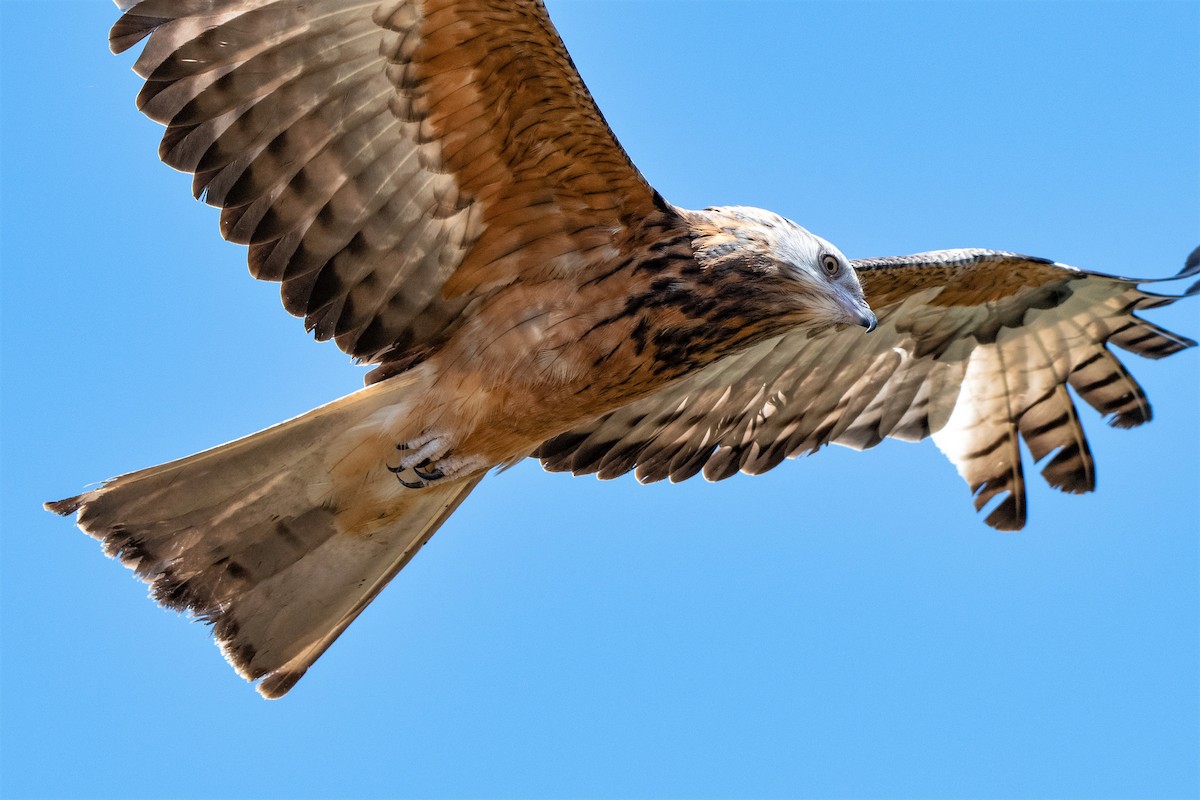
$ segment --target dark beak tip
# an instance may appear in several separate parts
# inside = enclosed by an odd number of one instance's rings
[[[873,312],[868,310],[862,314],[862,324],[866,329],[867,333],[873,332],[877,327],[878,322],[876,316]]]

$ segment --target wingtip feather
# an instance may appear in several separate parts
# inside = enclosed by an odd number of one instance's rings
[[[78,511],[82,504],[84,495],[80,495],[57,501],[48,501],[43,504],[44,509],[61,516],[68,516]]]
[[[156,27],[170,20],[166,18],[141,16],[128,10],[132,3],[123,4],[119,2],[119,6],[124,5],[128,7],[121,10],[125,12],[110,29],[109,36],[109,47],[111,52],[116,55],[123,53],[133,47],[149,35]]]
[[[1200,246],[1197,246],[1189,255],[1185,261],[1184,269],[1174,278],[1179,279],[1193,276],[1200,273]],[[1186,292],[1186,294],[1192,294],[1200,287],[1200,283],[1197,283]]]

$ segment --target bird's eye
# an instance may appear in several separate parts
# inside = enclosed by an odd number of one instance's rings
[[[826,253],[821,258],[821,264],[824,270],[829,277],[833,277],[837,275],[840,269],[840,262],[835,255]]]

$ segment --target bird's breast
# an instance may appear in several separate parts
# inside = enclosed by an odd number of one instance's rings
[[[682,249],[648,267],[633,263],[591,283],[565,279],[508,287],[483,303],[469,323],[428,364],[436,376],[428,414],[444,420],[453,419],[455,428],[469,432],[470,449],[496,464],[525,454],[547,439],[647,395],[716,360],[778,333],[782,321],[760,305],[761,296],[753,287],[731,286],[697,269],[688,249]]]

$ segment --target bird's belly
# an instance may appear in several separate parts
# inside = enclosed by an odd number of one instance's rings
[[[633,367],[621,360],[575,373],[561,362],[575,360],[569,348],[556,354],[557,366],[549,374],[546,369],[546,356],[536,353],[510,364],[505,379],[480,371],[447,371],[441,375],[430,396],[428,410],[420,413],[431,429],[453,431],[459,440],[455,452],[479,458],[490,466],[526,456],[545,440],[644,396],[668,382],[666,377],[635,375]]]
[[[771,332],[737,314],[714,313],[711,317],[695,317],[687,303],[661,304],[628,299],[654,295],[652,286],[638,286],[632,277],[628,285],[584,288],[568,282],[510,288],[478,309],[469,322],[417,368],[384,382],[410,380],[413,388],[404,394],[403,413],[380,413],[379,422],[364,432],[362,448],[371,452],[355,456],[353,463],[386,473],[385,459],[397,457],[396,449],[417,441],[422,446],[437,441],[436,456],[424,470],[455,468],[454,477],[467,477],[459,467],[468,463],[476,473],[529,455],[544,441],[648,395],[737,348],[748,346]],[[686,287],[686,278],[680,275],[673,284]]]

